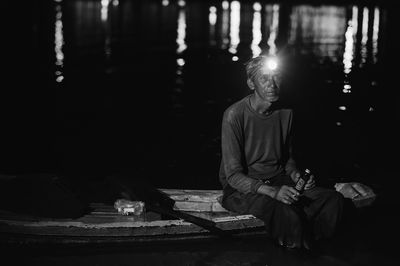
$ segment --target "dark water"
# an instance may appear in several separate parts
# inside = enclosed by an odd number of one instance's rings
[[[9,22],[19,26],[12,29],[8,39],[8,65],[10,82],[3,98],[5,106],[3,151],[5,155],[1,165],[3,172],[53,172],[95,176],[120,171],[127,171],[149,176],[157,186],[171,187],[218,188],[217,176],[220,158],[220,126],[223,110],[250,92],[245,83],[243,63],[260,52],[280,55],[286,76],[282,95],[296,110],[299,164],[311,167],[322,176],[358,178],[362,180],[375,180],[377,174],[387,170],[394,161],[388,153],[393,147],[396,102],[388,73],[394,45],[392,41],[393,31],[390,21],[394,16],[389,6],[380,2],[372,3],[347,2],[318,4],[312,2],[222,1],[83,0],[57,1],[31,1],[23,10],[11,9]]]

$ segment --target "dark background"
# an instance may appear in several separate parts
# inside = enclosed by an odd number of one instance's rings
[[[60,84],[55,82],[54,45],[55,1],[31,1],[6,7],[4,16],[6,29],[2,38],[3,46],[1,101],[1,152],[0,171],[4,174],[49,173],[74,175],[80,178],[102,176],[116,172],[128,172],[135,176],[148,176],[157,187],[206,188],[219,188],[218,173],[220,154],[220,125],[223,109],[250,92],[245,85],[243,62],[251,56],[245,40],[252,30],[241,28],[240,60],[234,63],[227,49],[208,46],[208,1],[187,1],[188,19],[186,38],[188,47],[183,54],[186,61],[181,81],[176,80],[176,28],[163,23],[160,8],[147,15],[148,6],[161,6],[158,1],[132,1],[130,8],[133,18],[128,22],[113,19],[122,17],[122,13],[108,14],[112,20],[111,57],[106,56],[104,48],[104,32],[92,31],[80,41],[80,29],[74,21],[79,18],[75,1],[62,2],[64,25],[64,81]],[[388,184],[398,184],[397,162],[398,140],[398,107],[396,70],[398,42],[396,37],[397,11],[395,6],[384,1],[363,3],[339,1],[326,4],[349,6],[354,3],[362,7],[379,5],[385,13],[380,38],[378,63],[353,68],[350,79],[353,94],[342,96],[343,70],[340,57],[336,63],[324,57],[323,60],[310,52],[303,54],[299,52],[306,45],[301,42],[293,46],[286,45],[287,39],[283,33],[277,38],[278,49],[286,63],[288,76],[285,99],[292,104],[297,114],[297,140],[299,163],[303,166],[309,166],[322,176],[359,180],[379,188]],[[299,4],[319,6],[312,2],[282,1],[280,12],[280,32],[287,32],[290,8]],[[349,107],[346,112],[338,111],[337,106],[343,104]],[[246,1],[242,1],[242,12],[246,12]],[[129,2],[120,0],[120,8]],[[335,124],[338,120],[343,124],[339,127]],[[370,106],[375,107],[373,112],[368,111]],[[242,13],[241,22],[247,18]],[[374,80],[378,85],[371,85]],[[79,1],[83,3],[96,1]]]

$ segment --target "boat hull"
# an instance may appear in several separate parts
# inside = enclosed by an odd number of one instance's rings
[[[91,207],[92,211],[85,216],[75,219],[50,219],[28,216],[24,216],[4,211],[0,212],[0,232],[3,242],[19,244],[84,244],[90,243],[94,244],[109,243],[138,243],[180,241],[207,239],[221,237],[195,224],[179,219],[165,219],[156,213],[147,212],[145,219],[132,215],[122,215],[112,206],[100,203],[92,203]],[[226,232],[228,237],[239,237],[259,235],[264,235],[264,222],[251,215],[240,215],[229,212],[221,207],[218,202],[219,191],[195,190],[172,190],[164,189],[163,191],[176,201],[175,209],[214,222],[216,227]]]

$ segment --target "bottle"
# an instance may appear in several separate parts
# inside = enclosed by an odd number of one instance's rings
[[[136,221],[145,221],[146,219],[146,212],[145,203],[141,201],[132,201],[124,199],[117,199],[114,204],[114,208],[117,209],[118,213],[122,215],[129,215],[133,217]]]
[[[308,181],[311,175],[311,171],[309,169],[305,169],[303,174],[301,175],[296,183],[295,188],[298,192],[302,193],[304,190],[305,185]]]

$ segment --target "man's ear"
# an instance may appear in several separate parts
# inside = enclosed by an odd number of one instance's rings
[[[252,80],[251,79],[247,79],[247,84],[251,90],[254,90],[254,84]]]

